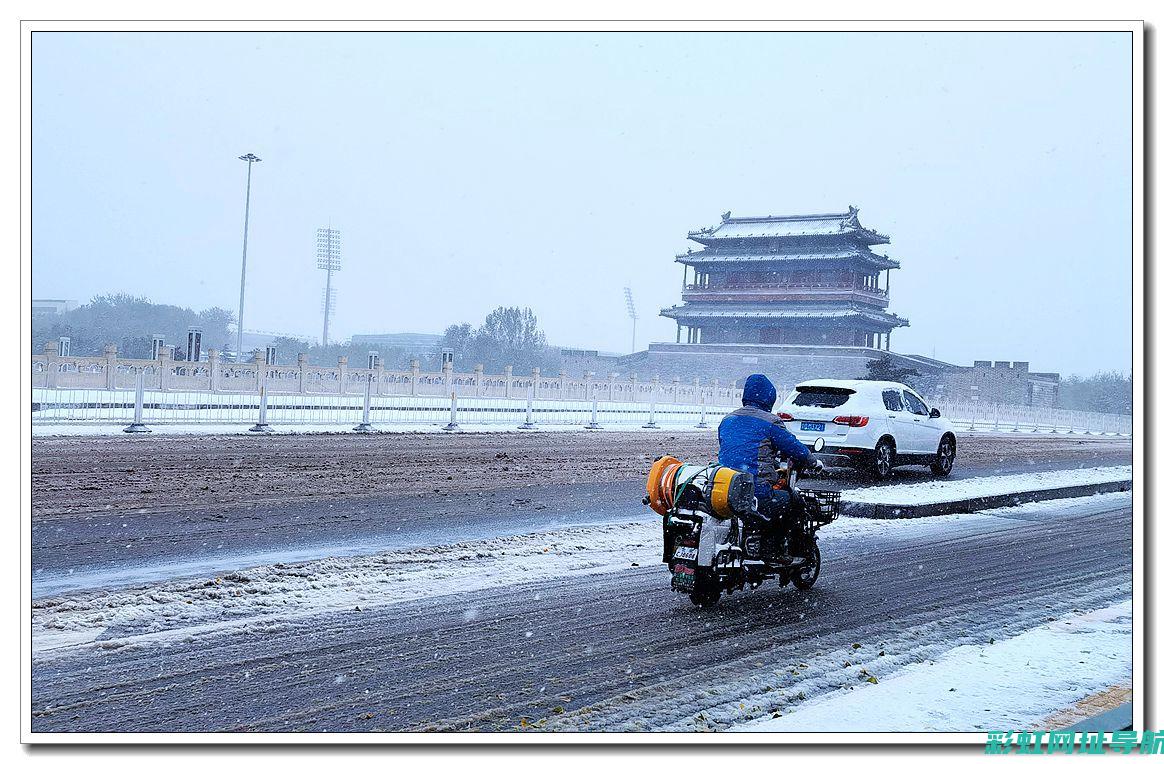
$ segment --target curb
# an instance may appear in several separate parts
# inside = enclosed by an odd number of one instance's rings
[[[1047,489],[1035,489],[1004,494],[914,505],[899,505],[841,501],[840,511],[843,515],[876,519],[907,519],[952,514],[967,514],[989,509],[1012,506],[1030,502],[1067,498],[1075,498],[1114,492],[1125,492],[1131,490],[1133,480],[1119,480],[1098,483]]]
[[[1133,724],[1131,703],[1126,703],[1101,713],[1091,718],[1079,722],[1064,729],[1068,731],[1091,732],[1125,730],[1130,730]]]

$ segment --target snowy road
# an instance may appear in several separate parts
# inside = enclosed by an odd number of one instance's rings
[[[227,580],[170,581],[124,589],[40,598],[34,613],[33,730],[42,731],[521,729],[616,730],[725,728],[794,711],[803,703],[837,690],[867,691],[869,675],[884,679],[964,645],[1011,639],[1074,611],[1089,612],[1128,600],[1131,588],[1131,502],[1128,493],[1050,502],[974,515],[891,521],[844,518],[821,532],[825,565],[816,588],[807,593],[767,586],[702,612],[668,590],[666,570],[657,560],[657,526],[649,519],[410,551],[254,568]],[[959,721],[963,729],[990,728],[993,711],[984,708]],[[1124,674],[1124,656],[1104,656],[1114,677]],[[1078,698],[1102,690],[1080,680]]]
[[[501,487],[473,492],[452,490],[419,497],[391,496],[308,501],[296,499],[256,502],[239,506],[197,506],[154,513],[132,508],[54,514],[33,519],[33,593],[35,598],[75,589],[117,586],[223,571],[266,562],[286,562],[359,554],[549,530],[581,524],[625,522],[644,518],[642,478],[597,483],[550,486]],[[968,455],[956,468],[952,479],[1129,464],[1129,451],[1112,449],[1093,454],[1014,459],[994,453]],[[813,486],[838,488],[853,497],[855,489],[869,484],[851,470],[836,470],[828,481],[813,481]],[[897,471],[895,485],[925,485],[933,482],[928,469],[906,468]]]

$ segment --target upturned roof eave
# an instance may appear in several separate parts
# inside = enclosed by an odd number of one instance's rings
[[[738,308],[718,308],[710,307],[693,308],[687,305],[680,305],[662,309],[658,315],[675,320],[687,318],[713,320],[723,319],[731,320],[814,320],[859,319],[863,318],[873,322],[892,326],[896,328],[909,326],[909,320],[893,314],[850,309],[810,311],[797,315],[763,315],[763,313],[788,313],[788,311]],[[715,312],[723,315],[699,315]],[[749,313],[760,315],[747,315]]]
[[[675,256],[675,261],[680,264],[691,265],[703,263],[749,263],[806,261],[821,260],[841,261],[851,259],[858,259],[868,262],[884,265],[886,269],[901,269],[900,261],[873,252],[867,253],[854,252],[848,253],[808,253],[791,255],[778,253],[747,255],[729,255],[715,254],[701,251],[680,254]]]

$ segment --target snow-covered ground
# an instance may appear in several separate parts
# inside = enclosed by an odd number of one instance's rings
[[[1132,479],[1132,465],[1022,473],[885,486],[877,486],[845,491],[843,501],[908,507],[925,504],[1018,493],[1027,491],[1080,486]]]
[[[783,715],[744,723],[731,728],[737,732],[825,731],[855,729],[872,732],[909,731],[965,731],[969,729],[1030,729],[1043,719],[1098,690],[1119,684],[1130,684],[1132,668],[1132,601],[1128,599],[1110,607],[1080,614],[1067,612],[1051,622],[1006,640],[955,647],[936,659],[909,666],[887,678],[878,678],[861,667],[851,688],[838,690],[808,702]]]

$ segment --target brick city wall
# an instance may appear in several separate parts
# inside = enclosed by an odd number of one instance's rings
[[[923,375],[910,383],[924,394],[988,403],[1053,407],[1058,405],[1058,375],[1031,373],[1028,362],[977,361],[972,368],[939,363],[928,363],[920,359],[874,348],[850,347],[737,345],[653,343],[648,350],[621,359],[620,372],[636,371],[640,376],[655,374],[668,378],[675,375],[735,380],[739,385],[749,373],[765,373],[778,387],[787,388],[805,380],[817,378],[860,379],[867,375],[867,363],[873,359],[891,359],[895,366],[917,369]]]
[[[665,378],[675,374],[708,375],[714,373],[720,380],[735,380],[738,384],[751,373],[765,373],[777,386],[788,387],[807,379],[820,378],[862,378],[867,372],[867,362],[877,358],[892,357],[898,365],[919,366],[913,360],[894,353],[863,347],[764,346],[754,345],[695,345],[655,343],[646,351],[623,358],[623,370],[646,374],[659,374]]]
[[[975,361],[974,366],[946,372],[938,383],[937,392],[943,395],[964,400],[1004,404],[1055,407],[1058,403],[1058,375],[1031,373],[1028,362],[988,361]]]

